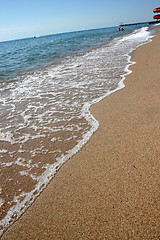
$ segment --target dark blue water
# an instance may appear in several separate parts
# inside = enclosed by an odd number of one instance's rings
[[[143,26],[139,25],[137,26],[131,26],[125,27],[125,31],[118,31],[118,27],[105,28],[101,29],[89,30],[67,33],[58,34],[39,37],[3,42],[0,43],[0,82],[12,81],[14,77],[27,71],[47,65],[57,61],[65,56],[73,54],[79,52],[83,52],[105,43],[110,40],[116,37],[127,34]]]

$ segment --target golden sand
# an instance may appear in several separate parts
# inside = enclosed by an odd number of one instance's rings
[[[41,239],[107,239],[160,239],[160,226],[159,222],[160,216],[159,190],[160,190],[158,183],[160,174],[160,101],[160,34],[158,33],[151,43],[139,47],[134,53],[133,60],[137,63],[129,68],[134,72],[126,77],[125,88],[114,93],[100,102],[91,107],[91,111],[94,116],[100,122],[100,128],[78,154],[73,157],[65,164],[62,167],[48,186],[21,218],[7,230],[2,239],[16,240]]]

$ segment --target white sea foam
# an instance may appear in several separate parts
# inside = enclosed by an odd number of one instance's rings
[[[146,41],[144,40],[148,39],[149,35],[150,35],[148,31],[147,32],[148,28],[149,27],[143,27],[143,29],[142,27],[140,31],[139,28],[137,31],[136,29],[132,35],[125,36],[119,41],[122,42],[130,40],[128,41],[133,40],[137,39],[136,40],[137,42],[137,40],[142,38],[142,41]]]
[[[11,132],[7,131],[5,133],[1,131],[0,132],[0,140],[3,141],[10,142],[12,145],[14,143],[13,138],[13,134]]]
[[[0,199],[0,208],[4,203],[5,201],[1,198]]]
[[[0,153],[7,153],[7,150],[5,149],[0,149]]]

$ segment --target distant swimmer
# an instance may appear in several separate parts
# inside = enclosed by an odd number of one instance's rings
[[[122,28],[119,28],[119,31],[124,31],[124,30],[123,26]]]

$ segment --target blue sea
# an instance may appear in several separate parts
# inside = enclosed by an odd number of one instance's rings
[[[132,64],[130,54],[139,46],[149,42],[153,34],[153,28],[152,30],[146,25],[140,25],[125,27],[124,31],[118,31],[118,27],[107,28],[66,33],[17,40],[0,43],[0,235],[22,214],[47,185],[54,176],[61,165],[82,148],[99,126],[98,122],[90,113],[90,106],[112,93],[124,87],[123,82],[126,74],[130,73],[128,67]]]

